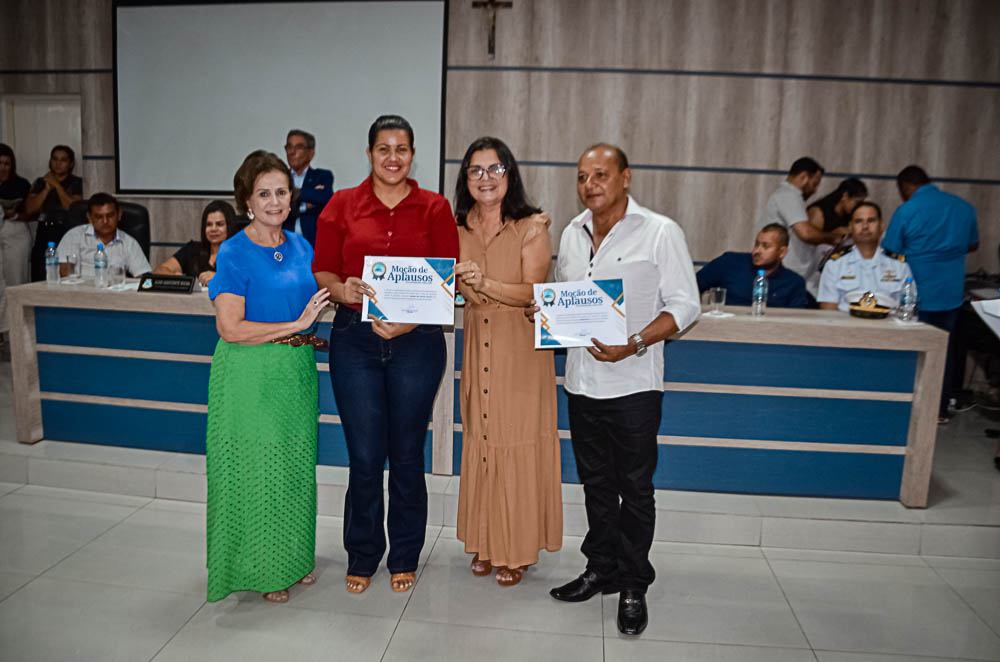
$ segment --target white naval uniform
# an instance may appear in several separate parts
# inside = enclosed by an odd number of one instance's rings
[[[817,299],[819,303],[828,302],[837,303],[840,311],[848,311],[851,303],[856,303],[866,292],[871,291],[875,294],[879,304],[892,308],[896,307],[905,279],[912,276],[910,268],[905,262],[905,257],[890,253],[879,246],[871,259],[865,260],[855,246],[838,256],[832,256],[827,262],[822,272]]]

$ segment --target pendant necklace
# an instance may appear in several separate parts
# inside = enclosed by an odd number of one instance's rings
[[[276,247],[273,253],[273,259],[279,263],[283,261],[283,255]]]

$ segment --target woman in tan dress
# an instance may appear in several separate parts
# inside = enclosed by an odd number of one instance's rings
[[[528,201],[514,156],[501,140],[487,137],[476,140],[465,153],[457,184],[455,203],[460,242],[460,262],[456,267],[459,289],[467,301],[464,314],[464,346],[461,392],[463,443],[457,533],[467,553],[473,553],[472,572],[479,576],[489,575],[495,566],[500,586],[512,586],[520,582],[525,568],[537,562],[539,550],[557,551],[562,545],[562,528],[560,450],[558,438],[554,363],[551,351],[534,351],[533,327],[522,311],[533,302],[533,283],[545,282],[551,262],[550,219]]]

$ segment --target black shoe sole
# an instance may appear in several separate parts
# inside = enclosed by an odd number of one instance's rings
[[[584,602],[589,600],[598,594],[598,591],[586,597],[582,598],[573,597],[575,598],[560,597],[550,592],[550,596],[554,599],[564,602],[575,603]],[[618,593],[621,589],[617,586],[609,586],[600,590],[599,593],[606,595]]]
[[[646,628],[647,624],[642,624],[642,627],[633,632],[623,630],[619,624],[618,628],[619,632],[624,635],[629,636],[636,636],[642,634]]]

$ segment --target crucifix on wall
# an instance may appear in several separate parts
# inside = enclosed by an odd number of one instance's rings
[[[488,58],[491,60],[495,59],[495,41],[497,10],[512,7],[512,1],[484,0],[476,0],[472,2],[472,8],[481,8],[486,10],[485,17],[487,21],[488,33]]]

